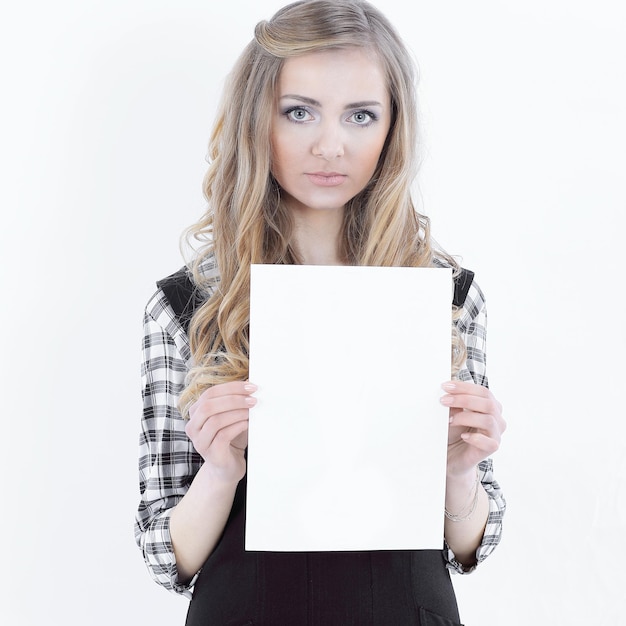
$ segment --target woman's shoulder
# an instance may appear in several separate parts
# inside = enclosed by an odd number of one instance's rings
[[[194,307],[195,300],[198,289],[189,268],[184,266],[175,272],[157,281],[158,292],[155,295],[156,299],[160,301],[165,300],[173,312],[175,316],[181,319],[181,324],[188,316],[190,320],[190,312]]]
[[[485,295],[472,273],[471,282],[467,287],[467,291],[463,303],[458,308],[458,315],[455,316],[455,324],[461,333],[475,331],[480,327],[482,328],[486,327],[487,316]]]
[[[454,288],[453,295],[453,304],[459,312],[455,317],[455,323],[461,331],[471,326],[478,316],[486,316],[485,296],[479,284],[476,279],[476,275],[474,271],[464,267],[450,257],[443,256],[441,257],[437,256],[433,261],[433,266],[438,267],[452,269],[453,273]]]
[[[468,301],[471,303],[483,295],[475,280],[475,273],[471,270],[462,266],[455,262],[450,258],[436,256],[433,260],[433,266],[439,268],[453,269],[453,305],[458,308],[463,308]]]
[[[167,352],[167,346],[175,346],[178,354],[185,363],[190,361],[191,356],[188,333],[188,322],[184,317],[188,287],[186,283],[186,268],[183,268],[156,282],[156,289],[148,300],[144,311],[144,349],[156,350],[159,354]],[[179,307],[183,307],[182,312]]]
[[[178,323],[187,334],[191,319],[195,311],[211,294],[219,277],[213,256],[200,260],[194,270],[186,264],[174,272],[156,282],[157,290],[148,304],[148,308],[157,316],[170,318]]]
[[[473,316],[476,316],[479,312],[484,310],[485,308],[486,299],[484,293],[476,279],[473,272],[470,283],[467,287],[467,292],[462,307],[464,309]]]
[[[457,307],[463,307],[466,301],[474,283],[474,272],[466,268],[461,267],[453,274],[454,286],[453,304]]]

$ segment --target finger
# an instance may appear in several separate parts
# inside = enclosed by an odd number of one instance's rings
[[[501,432],[499,425],[495,417],[489,414],[478,413],[467,411],[462,411],[450,417],[450,424],[456,427],[463,427],[475,429],[480,431],[499,440]]]
[[[462,394],[475,395],[487,398],[488,397],[494,397],[489,388],[477,384],[473,382],[453,380],[445,382],[441,386],[448,394]]]
[[[488,456],[496,452],[499,447],[499,442],[490,437],[478,432],[466,432],[461,435],[462,439],[468,444],[476,448]]]
[[[489,413],[482,413],[474,411],[461,411],[450,416],[450,424],[454,424],[456,426],[465,426],[468,428],[476,428],[488,432],[500,432],[497,419]]]
[[[445,406],[472,411],[476,412],[485,413],[496,415],[501,412],[501,408],[494,398],[463,394],[446,394],[440,398],[440,402]]]
[[[216,434],[211,446],[222,451],[229,447],[234,447],[239,450],[242,450],[246,447],[233,446],[233,442],[243,433],[247,431],[249,424],[248,420],[237,422],[221,429]]]
[[[203,428],[207,421],[215,416],[233,411],[252,408],[258,402],[254,397],[247,395],[228,395],[209,399],[205,398],[194,405],[190,411],[190,417],[189,421],[191,428],[197,431]]]
[[[443,384],[442,388],[447,391],[449,395],[464,395],[481,397],[492,401],[498,409],[499,412],[502,412],[502,405],[495,397],[489,388],[480,385],[473,382],[463,381],[450,381]]]
[[[259,388],[248,381],[233,381],[213,386],[205,390],[191,406],[189,411],[190,415],[196,412],[204,406],[209,401],[217,398],[229,396],[249,396]]]
[[[194,408],[194,415],[197,413],[203,413],[212,416],[234,410],[244,408],[249,408],[255,405],[257,401],[254,397],[247,395],[227,395],[209,399],[204,399]]]
[[[203,439],[214,437],[216,432],[221,428],[242,420],[247,420],[250,415],[250,411],[248,407],[241,407],[213,415],[207,416],[203,414],[199,414],[194,418],[190,419],[185,426],[185,431],[188,437],[193,441],[199,438],[201,432]]]
[[[247,409],[236,411],[232,411],[218,415],[206,421],[203,428],[196,430],[190,422],[185,429],[194,446],[198,452],[207,451],[218,438],[221,442],[224,436],[224,432],[228,433],[233,426],[238,425],[237,428],[247,428],[249,413]]]
[[[233,382],[224,383],[212,386],[207,389],[201,394],[200,398],[204,398],[208,399],[231,395],[248,395],[257,390],[257,386],[248,381],[231,381]]]
[[[247,442],[247,436],[248,421],[233,424],[223,429],[215,440],[213,445],[205,450],[203,455],[204,459],[215,467],[223,467],[232,462],[234,454],[243,456]]]

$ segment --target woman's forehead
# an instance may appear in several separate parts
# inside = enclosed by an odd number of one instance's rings
[[[278,98],[288,95],[301,95],[316,99],[322,95],[327,96],[329,92],[349,96],[356,101],[386,98],[388,91],[387,82],[384,69],[378,56],[364,48],[354,47],[350,48],[324,50],[288,58],[284,62],[279,75],[278,86]]]

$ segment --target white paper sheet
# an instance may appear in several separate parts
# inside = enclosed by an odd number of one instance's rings
[[[452,276],[450,269],[253,265],[251,271],[250,381],[258,385],[257,404],[250,412],[247,481],[246,549],[264,551],[336,551],[404,549],[438,549],[442,548],[448,409],[440,405],[441,383],[450,378]]]

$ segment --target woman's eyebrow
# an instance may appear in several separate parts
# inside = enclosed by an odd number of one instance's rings
[[[280,100],[287,99],[295,100],[314,106],[322,107],[321,103],[314,99],[304,96],[293,94],[288,94],[281,96]]]
[[[288,94],[281,96],[280,100],[287,99],[294,100],[317,107],[322,107],[322,104],[316,100],[308,97],[295,94]],[[345,106],[346,110],[350,109],[367,107],[370,106],[377,106],[382,107],[383,105],[379,101],[373,100],[364,100],[366,101],[361,101],[350,103]]]

